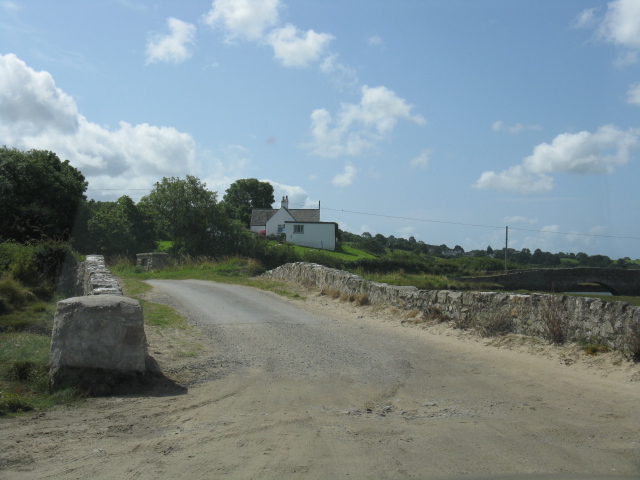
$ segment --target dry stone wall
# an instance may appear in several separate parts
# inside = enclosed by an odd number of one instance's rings
[[[78,387],[94,395],[107,395],[119,384],[135,382],[145,375],[149,361],[142,308],[139,301],[123,296],[122,290],[113,274],[106,268],[103,256],[89,255],[79,269],[78,275],[83,295],[70,298],[58,302],[54,319],[50,358],[49,385],[51,390],[59,390],[71,386]]]
[[[388,305],[403,309],[417,309],[429,316],[435,313],[458,323],[471,327],[500,319],[509,324],[509,332],[548,338],[550,328],[554,323],[562,328],[565,341],[597,341],[615,349],[624,349],[630,337],[640,332],[640,308],[621,302],[605,302],[595,298],[538,294],[525,295],[496,292],[465,292],[441,290],[420,290],[414,287],[401,287],[368,281],[357,275],[316,264],[298,262],[284,265],[265,273],[263,277],[314,286],[335,289],[347,294],[366,295],[371,303]]]
[[[86,261],[79,265],[78,277],[81,285],[81,291],[78,295],[122,295],[123,293],[121,288],[113,274],[106,267],[103,255],[86,255]]]

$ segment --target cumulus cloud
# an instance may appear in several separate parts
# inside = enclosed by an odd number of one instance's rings
[[[373,148],[381,141],[392,132],[399,120],[408,120],[420,125],[427,123],[421,115],[411,113],[413,106],[384,86],[370,88],[366,85],[361,88],[361,99],[359,104],[342,104],[335,122],[331,114],[326,109],[316,109],[311,116],[311,133],[315,142],[310,146],[313,153],[323,156],[332,157],[340,155],[358,155],[367,150]]]
[[[585,10],[578,15],[574,22],[574,26],[584,28],[594,28],[596,37],[601,40],[612,43],[626,50],[620,53],[613,64],[620,68],[637,63],[638,59],[637,53],[640,49],[640,3],[636,0],[615,0],[608,3],[606,13],[601,17],[597,16],[593,8]]]
[[[555,173],[559,172],[579,174],[614,173],[615,167],[627,164],[632,149],[637,148],[640,140],[640,129],[631,129],[624,131],[612,125],[607,125],[599,128],[595,133],[584,131],[573,134],[567,133],[556,136],[551,144],[543,143],[535,147],[533,154],[525,159],[523,163],[527,170],[534,173]]]
[[[511,134],[518,134],[524,131],[531,130],[543,130],[539,125],[524,125],[520,123],[517,123],[513,125],[508,125],[500,120],[493,122],[492,127],[492,131],[503,132],[501,131],[507,132]]]
[[[480,177],[474,185],[475,188],[482,189],[509,190],[523,193],[530,193],[548,191],[552,190],[554,185],[553,178],[547,175],[534,175],[527,171],[522,165],[517,165],[499,173],[489,171],[482,173]]]
[[[430,162],[431,152],[428,150],[423,150],[419,155],[411,160],[410,165],[415,168],[420,168],[424,169],[428,168]]]
[[[36,72],[13,54],[0,55],[0,144],[21,149],[43,149],[54,151],[62,159],[67,159],[87,177],[92,188],[102,188],[123,189],[123,195],[126,189],[150,188],[160,177],[188,173],[193,169],[195,160],[195,143],[191,136],[170,127],[161,127],[145,124],[133,125],[121,121],[116,129],[110,129],[91,122],[78,112],[77,106],[72,98],[57,87],[53,78],[48,72]]]
[[[627,92],[627,102],[631,104],[634,104],[640,106],[640,82],[631,86]]]
[[[154,35],[147,44],[147,63],[152,63],[161,61],[166,62],[180,63],[190,58],[192,53],[189,48],[195,41],[196,27],[192,24],[171,17],[166,20],[171,33],[164,35]]]
[[[336,186],[341,187],[345,187],[350,186],[353,182],[358,171],[353,165],[348,163],[346,164],[342,173],[338,174],[332,179],[332,183]]]
[[[318,208],[318,202],[310,199],[308,194],[302,187],[283,184],[267,179],[262,180],[269,183],[274,187],[274,195],[275,201],[274,208],[279,208],[282,197],[287,196],[290,204],[291,208]]]
[[[500,173],[496,173],[492,171],[484,172],[473,186],[480,189],[495,189],[519,191],[523,193],[531,193],[551,190],[554,186],[553,178],[547,174],[559,173],[580,174],[612,174],[615,168],[626,164],[629,160],[631,152],[640,145],[640,129],[630,129],[624,131],[610,124],[599,128],[595,133],[584,131],[573,134],[567,133],[556,136],[551,143],[543,143],[535,147],[532,155],[525,158],[521,164],[510,168]]]
[[[302,33],[295,25],[288,24],[284,27],[275,29],[267,35],[266,42],[274,49],[274,57],[280,61],[284,66],[306,66],[318,60],[326,50],[330,41],[334,39],[333,35],[322,33],[316,33],[313,29]]]
[[[266,30],[278,24],[281,5],[279,0],[215,0],[210,10],[203,18],[204,23],[214,28],[221,25],[226,35],[226,42],[232,42],[239,38],[256,42],[262,38]]]
[[[599,27],[598,34],[604,39],[618,45],[628,48],[636,50],[640,49],[640,3],[636,0],[618,0],[608,3],[608,9],[604,18]]]

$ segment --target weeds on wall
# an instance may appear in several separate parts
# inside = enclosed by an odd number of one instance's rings
[[[476,321],[474,326],[476,330],[481,337],[495,337],[511,333],[513,329],[513,322],[511,316],[506,312],[497,312],[490,314],[480,314],[476,317]]]
[[[566,342],[567,320],[562,309],[562,297],[548,295],[544,298],[540,309],[541,315],[541,331],[543,338],[552,344],[560,345]]]
[[[635,362],[640,362],[640,324],[636,323],[637,324],[629,325],[627,332],[623,338],[621,346],[621,350],[626,357]]]
[[[423,312],[420,320],[413,323],[435,323],[437,324],[449,321],[449,317],[443,313],[440,307],[436,306],[428,306]]]

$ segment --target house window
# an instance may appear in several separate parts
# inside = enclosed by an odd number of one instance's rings
[[[294,225],[294,228],[293,233],[296,234],[304,234],[304,225]]]
[[[277,226],[277,232],[278,234],[285,233],[285,225],[283,224]]]

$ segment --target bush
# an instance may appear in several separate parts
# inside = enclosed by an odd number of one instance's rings
[[[488,314],[482,314],[477,317],[475,327],[481,337],[494,337],[507,334],[511,332],[513,327],[513,322],[509,314],[505,312],[498,312],[500,313]]]
[[[555,345],[563,344],[566,340],[566,325],[567,321],[564,317],[561,309],[562,297],[551,296],[547,296],[546,301],[542,302],[540,307],[541,311],[541,327],[543,338]]]
[[[36,300],[36,296],[28,289],[23,286],[20,281],[16,280],[10,274],[6,274],[0,278],[0,314],[3,308],[9,314],[14,308],[21,308],[27,305],[28,303]]]
[[[622,344],[622,350],[623,354],[633,361],[636,362],[640,362],[640,324],[629,325],[628,330],[623,339]]]

